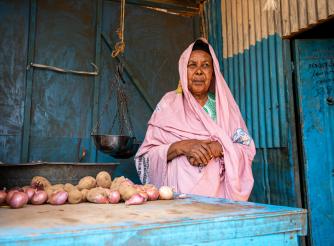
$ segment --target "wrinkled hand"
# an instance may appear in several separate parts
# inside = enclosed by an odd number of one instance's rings
[[[207,165],[209,161],[213,158],[218,158],[223,157],[223,149],[221,145],[218,141],[208,141],[210,142],[205,141],[205,143],[201,142],[200,145],[202,147],[207,151],[207,155],[205,154],[201,157],[202,156],[198,156],[198,154],[197,150],[200,150],[203,155],[203,149],[201,148],[197,149],[197,147],[200,147],[197,145],[192,145],[193,149],[191,150],[187,156],[187,158],[191,165],[196,166],[203,166]],[[203,156],[205,157],[205,161],[203,161]],[[209,147],[209,150],[206,149]]]
[[[218,141],[213,141],[209,143],[209,147],[213,156],[213,157],[218,158],[223,157],[224,155],[223,149],[221,145]]]
[[[202,165],[207,165],[210,160],[212,159],[213,155],[209,146],[211,142],[210,140],[185,140],[184,143],[185,154],[187,158],[191,165],[197,166]]]

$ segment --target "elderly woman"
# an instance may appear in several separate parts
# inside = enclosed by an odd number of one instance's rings
[[[143,143],[135,156],[136,167],[140,178],[143,183],[151,183],[159,187],[165,185],[173,187],[177,192],[183,193],[225,198],[235,200],[244,201],[248,199],[253,186],[253,179],[251,166],[255,153],[254,143],[248,134],[246,127],[238,107],[220,71],[219,64],[212,48],[205,39],[198,39],[187,48],[181,56],[179,63],[180,84],[178,89],[167,93],[158,104],[148,124],[148,129]]]

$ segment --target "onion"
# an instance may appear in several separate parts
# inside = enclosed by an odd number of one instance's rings
[[[36,191],[31,199],[31,203],[35,205],[40,205],[45,203],[48,197],[48,196],[47,192],[42,190],[37,190],[39,191]]]
[[[153,186],[154,187],[146,189],[146,192],[148,196],[148,200],[150,201],[157,200],[159,197],[159,190]]]
[[[7,192],[4,190],[0,190],[0,205],[4,203],[5,203],[7,195]]]
[[[162,200],[169,200],[173,199],[173,191],[171,187],[166,186],[161,186],[163,187],[160,187],[159,191],[161,201]]]
[[[56,191],[52,193],[48,201],[48,203],[49,203],[53,205],[60,205],[64,204],[67,200],[68,196],[68,193],[65,191]]]
[[[14,187],[12,187],[12,188],[8,190],[10,191],[15,191],[24,192],[24,190],[20,187],[16,187],[18,186]]]
[[[23,188],[24,192],[28,195],[28,202],[30,202],[36,191],[36,189],[29,187],[25,187]]]
[[[139,195],[143,197],[145,202],[146,201],[147,201],[149,197],[147,193],[148,192],[143,191],[139,191]]]
[[[109,202],[109,203],[113,204],[117,204],[120,200],[120,194],[119,192],[115,190],[113,191],[109,190],[108,192],[107,190],[107,194]]]
[[[11,190],[7,193],[6,202],[8,205],[10,204],[10,200],[12,197],[14,193],[19,192],[18,190]]]
[[[14,192],[10,200],[9,199],[9,204],[11,208],[22,208],[26,203],[27,205],[28,199],[28,195],[26,193],[22,192]]]
[[[144,203],[144,199],[141,195],[137,194],[134,194],[132,197],[125,202],[125,205],[137,205],[142,204]]]

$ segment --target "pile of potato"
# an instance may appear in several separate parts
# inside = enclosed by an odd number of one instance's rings
[[[104,171],[100,171],[96,177],[88,176],[82,178],[77,185],[74,185],[69,183],[52,185],[46,178],[39,176],[33,177],[30,186],[26,186],[21,188],[17,187],[12,189],[7,192],[4,190],[0,191],[0,205],[7,203],[12,208],[20,208],[29,203],[36,205],[47,203],[54,205],[61,205],[66,203],[75,204],[85,202],[89,202],[103,204],[115,204],[124,201],[126,205],[136,205],[145,203],[147,201],[151,201],[159,199],[173,199],[173,192],[170,187],[164,186],[159,189],[152,184],[140,185],[136,185],[130,180],[124,177],[118,177],[113,180],[108,172]]]

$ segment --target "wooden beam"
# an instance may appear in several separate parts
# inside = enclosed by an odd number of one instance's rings
[[[129,4],[137,5],[145,7],[158,8],[169,10],[175,12],[187,13],[190,14],[195,15],[199,14],[199,0],[185,0],[181,1],[177,0],[126,0],[126,3]],[[110,0],[108,1],[120,2],[120,0]]]

